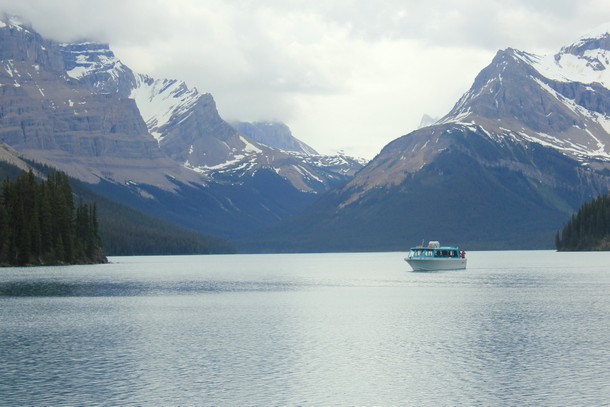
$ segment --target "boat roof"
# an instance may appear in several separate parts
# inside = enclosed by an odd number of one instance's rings
[[[459,246],[442,246],[436,247],[417,245],[419,246],[411,247],[411,250],[459,250]]]
[[[431,249],[452,250],[459,250],[457,246],[441,246],[439,241],[429,241],[428,245],[426,246],[423,245],[423,239],[422,241],[422,245],[416,246],[417,247],[412,247],[411,250],[422,249]]]

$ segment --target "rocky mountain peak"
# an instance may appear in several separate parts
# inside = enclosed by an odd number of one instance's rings
[[[314,149],[292,135],[290,128],[286,124],[279,122],[257,121],[259,122],[233,122],[231,125],[250,139],[267,146],[285,151],[313,155],[319,155]]]
[[[524,143],[534,142],[546,146],[552,147],[573,158],[584,163],[597,162],[610,162],[610,72],[607,68],[610,64],[610,56],[603,46],[610,36],[605,33],[587,41],[581,41],[572,46],[563,48],[558,54],[541,56],[513,49],[499,51],[489,66],[482,70],[471,87],[439,124],[455,123],[467,126],[476,125],[482,127],[491,139],[509,138]]]
[[[491,63],[478,74],[468,92],[464,94],[449,113],[437,123],[442,124],[453,122],[471,122],[474,116],[483,117],[494,120],[500,119],[504,116],[514,116],[516,112],[514,112],[515,107],[522,107],[523,103],[519,101],[514,105],[515,99],[523,99],[519,85],[523,83],[522,78],[537,76],[529,61],[535,58],[534,55],[509,48],[497,52]]]
[[[97,93],[117,93],[121,97],[128,97],[136,83],[135,76],[132,70],[122,63],[111,50],[108,44],[92,42],[83,42],[79,43],[60,44],[60,48],[62,53],[67,76],[76,80],[90,87]]]
[[[111,50],[108,44],[91,42],[83,42],[79,43],[66,43],[60,44],[61,49],[64,56],[65,66],[68,76],[78,80],[92,72],[101,70],[107,67],[113,66],[120,62]]]
[[[569,46],[563,47],[558,55],[565,54],[571,54],[580,57],[591,57],[590,51],[610,51],[610,24],[605,24],[590,32],[584,35],[577,41]]]
[[[32,34],[31,26],[23,21],[22,19],[17,16],[4,13],[0,18],[0,29],[17,30],[15,31],[26,32]]]
[[[130,92],[129,97],[135,100],[151,134],[160,144],[167,136],[172,123],[179,122],[189,116],[194,106],[202,97],[206,99],[211,99],[211,95],[207,94],[203,95],[199,94],[196,88],[189,89],[185,82],[169,79],[155,79],[146,75],[139,74],[135,76],[135,82]]]

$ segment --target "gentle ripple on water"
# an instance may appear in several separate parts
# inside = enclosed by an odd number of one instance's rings
[[[125,258],[115,258],[113,264],[100,266],[20,269],[3,269],[0,274],[0,405],[483,405],[607,405],[610,398],[610,331],[607,318],[610,306],[609,254],[571,254],[547,252],[471,252],[467,271],[432,273],[410,273],[401,253]]]

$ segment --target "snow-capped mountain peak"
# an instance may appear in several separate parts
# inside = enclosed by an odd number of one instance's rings
[[[67,43],[59,44],[63,58],[66,77],[69,80],[75,80],[83,84],[88,86],[97,93],[116,93],[120,97],[127,97],[134,85],[135,79],[135,73],[118,59],[110,48],[108,44],[86,41],[77,43]]]
[[[169,123],[173,117],[181,116],[186,113],[186,117],[180,118],[183,120],[187,118],[190,110],[195,105],[202,95],[199,94],[196,88],[189,89],[185,83],[177,80],[161,79],[154,79],[146,75],[137,74],[135,85],[131,92],[130,97],[135,100],[146,123],[149,131],[159,143],[164,139],[163,127]]]
[[[74,59],[66,58],[66,71],[68,76],[78,80],[92,73],[106,72],[112,77],[118,77],[125,67],[110,49],[107,44],[88,42],[82,42],[84,43],[60,44],[66,54],[73,54]]]
[[[576,54],[588,49],[596,49],[603,48],[609,51],[610,47],[610,22],[601,25],[581,36],[580,39],[571,45],[563,48],[562,51],[572,52]]]
[[[437,123],[443,125],[453,124],[468,127],[477,126],[491,138],[497,140],[507,138],[527,143],[532,142],[559,150],[564,154],[585,163],[596,161],[610,162],[610,71],[610,35],[606,32],[592,36],[587,36],[553,55],[537,55],[513,49],[499,51],[491,64],[480,72],[469,91],[464,94],[449,114]]]

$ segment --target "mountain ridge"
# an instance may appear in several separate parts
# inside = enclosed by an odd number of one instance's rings
[[[200,93],[179,80],[157,79],[134,72],[117,58],[108,44],[86,41],[66,44],[45,39],[32,28],[14,19],[5,20],[0,27],[0,140],[12,150],[3,149],[2,157],[17,162],[22,158],[56,168],[88,184],[93,191],[132,208],[192,230],[226,239],[232,239],[297,212],[310,203],[316,195],[348,180],[363,165],[356,160],[334,165],[312,156],[293,154],[249,140],[221,118],[211,93]]]
[[[354,167],[342,173],[330,172],[328,166],[318,166],[310,160],[302,160],[300,155],[290,155],[291,151],[273,145],[269,136],[259,141],[236,129],[220,117],[213,96],[209,93],[200,94],[196,88],[191,89],[182,81],[171,79],[155,79],[147,75],[135,73],[116,58],[107,45],[88,42],[63,47],[72,50],[77,50],[75,67],[69,73],[73,77],[90,84],[93,88],[116,93],[135,100],[150,133],[157,141],[160,149],[185,168],[203,176],[205,180],[224,182],[228,179],[239,181],[226,175],[238,173],[243,176],[245,171],[251,175],[260,169],[271,168],[279,175],[290,181],[296,188],[304,192],[321,192],[347,179],[346,174],[354,174],[363,165],[357,160],[351,160],[344,165]],[[302,143],[304,155],[318,155],[315,151],[289,134],[292,143]]]
[[[50,101],[46,109],[48,115],[55,115],[54,110],[64,107],[66,117],[71,114],[84,114],[94,104],[102,105],[106,103],[123,104],[121,110],[133,110],[133,101],[140,114],[128,113],[132,118],[131,129],[119,128],[113,122],[111,128],[82,129],[126,136],[114,143],[132,143],[138,131],[140,149],[149,153],[146,158],[159,160],[153,167],[166,168],[167,174],[152,180],[146,177],[145,173],[120,176],[120,171],[129,172],[129,165],[110,175],[106,169],[117,164],[115,155],[113,163],[99,162],[106,170],[95,170],[85,176],[87,164],[82,163],[78,169],[66,166],[62,169],[90,182],[109,176],[119,182],[146,182],[174,189],[164,178],[182,179],[187,183],[214,182],[221,166],[235,171],[236,167],[248,167],[250,174],[262,168],[273,168],[278,175],[287,179],[303,192],[322,192],[336,184],[337,178],[346,179],[343,175],[330,172],[325,165],[318,169],[313,161],[304,162],[297,156],[288,157],[287,152],[278,148],[272,149],[249,138],[236,130],[221,118],[212,95],[208,93],[199,93],[195,87],[191,89],[182,81],[170,79],[156,79],[133,71],[118,59],[107,44],[89,41],[73,43],[57,43],[43,38],[30,27],[11,17],[3,25],[2,30],[4,37],[2,49],[6,77],[2,83],[12,83],[13,87],[31,86],[23,94],[30,98],[39,91],[38,97],[44,102]],[[54,142],[50,129],[56,129],[53,118],[49,117],[46,138]],[[109,151],[103,149],[88,155],[87,159],[102,156]],[[23,145],[13,137],[6,142],[21,150]],[[352,174],[363,166],[359,161],[353,160],[347,165],[353,165]],[[46,161],[69,161],[68,157],[60,154]],[[21,153],[34,154],[32,142],[27,152]],[[103,116],[116,116],[117,112],[110,111]],[[57,154],[63,149],[61,143],[57,143]],[[132,134],[122,134],[119,130],[130,130]],[[170,172],[173,160],[179,164]],[[156,148],[150,141],[151,134],[157,144]],[[35,158],[45,160],[44,153]],[[225,174],[221,174],[220,181],[226,180]],[[68,151],[72,154],[84,151]],[[156,157],[149,156],[154,152]]]

